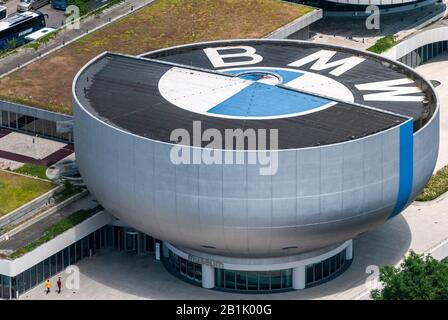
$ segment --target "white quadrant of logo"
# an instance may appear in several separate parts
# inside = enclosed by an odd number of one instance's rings
[[[257,67],[235,68],[220,70],[223,74],[189,69],[178,67],[172,67],[160,79],[158,85],[161,95],[168,101],[176,106],[192,112],[216,117],[240,119],[271,119],[297,116],[319,111],[337,104],[332,99],[350,102],[354,101],[353,95],[349,89],[339,82],[328,77],[314,73],[286,68]]]

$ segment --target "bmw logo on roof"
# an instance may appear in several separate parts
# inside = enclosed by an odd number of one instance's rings
[[[159,84],[159,89],[161,94],[166,100],[179,107],[190,111],[206,115],[227,118],[268,119],[296,116],[318,111],[333,106],[336,102],[315,94],[323,92],[333,93],[332,97],[340,100],[353,102],[354,98],[350,90],[339,82],[325,76],[305,71],[286,68],[258,67],[240,68],[233,68],[221,70],[223,74],[194,71],[178,67],[173,67],[161,77]]]

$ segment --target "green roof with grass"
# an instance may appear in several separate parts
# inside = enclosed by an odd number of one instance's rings
[[[313,8],[288,2],[273,0],[157,0],[151,4],[129,15],[124,18],[88,35],[77,41],[5,77],[0,80],[1,93],[0,98],[11,101],[67,114],[71,114],[71,85],[74,77],[81,67],[94,57],[105,51],[111,51],[129,54],[139,54],[166,47],[194,42],[238,38],[261,38],[302,16],[314,10]]]
[[[0,171],[0,217],[5,215],[18,208],[30,201],[40,196],[54,188],[56,185],[51,182],[12,173],[4,171]]]

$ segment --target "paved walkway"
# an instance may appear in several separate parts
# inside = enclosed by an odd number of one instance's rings
[[[155,0],[125,0],[125,1],[104,11],[101,15],[88,17],[80,22],[80,29],[76,30],[69,30],[65,29],[58,34],[54,40],[36,50],[29,48],[19,48],[18,52],[2,58],[0,60],[0,75],[4,75],[29,62],[40,57],[49,52],[58,48],[62,45],[84,35],[94,29],[108,24],[113,21],[118,17],[129,14],[131,12],[154,1]]]
[[[9,164],[10,169],[16,169],[11,167],[11,164],[14,168],[18,164],[29,163],[39,165],[44,165],[49,166],[71,155],[74,150],[72,145],[34,136],[5,129],[1,129],[0,134],[0,167],[3,168]]]

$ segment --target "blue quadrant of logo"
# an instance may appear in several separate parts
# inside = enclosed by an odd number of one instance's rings
[[[208,110],[208,113],[232,116],[253,117],[280,116],[284,115],[304,112],[324,106],[330,103],[330,100],[302,93],[272,85],[258,82],[254,83],[212,108]],[[249,70],[247,69],[243,71],[251,71],[255,72],[262,71],[272,72],[281,76],[284,84],[299,77],[304,74],[301,73],[278,70],[253,69]],[[242,70],[233,70],[227,73],[239,74]],[[242,77],[247,77],[247,75],[242,75]]]

